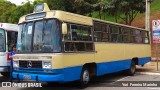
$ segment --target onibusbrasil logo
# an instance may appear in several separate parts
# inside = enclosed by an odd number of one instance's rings
[[[42,87],[42,84],[40,83],[22,83],[8,82],[2,82],[2,87]]]

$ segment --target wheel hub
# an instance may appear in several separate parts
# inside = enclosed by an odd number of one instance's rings
[[[91,79],[89,78],[89,74],[88,70],[85,70],[83,74],[83,81],[86,85],[89,81]]]

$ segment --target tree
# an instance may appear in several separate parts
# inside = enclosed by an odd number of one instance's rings
[[[13,11],[12,9],[12,13],[10,17],[9,16],[9,21],[13,23],[18,23],[20,17],[22,16],[33,12],[34,6],[29,2],[26,3],[21,6],[17,6]]]
[[[16,5],[11,3],[11,2],[3,0],[0,0],[0,22],[5,22],[3,23],[9,22],[8,19],[12,13],[12,9],[13,11],[16,7]]]
[[[8,19],[9,22],[14,23],[18,23],[20,17],[27,14],[32,13],[33,13],[34,7],[34,5],[43,3],[45,1],[43,0],[37,0],[33,2],[33,5],[32,3],[28,1],[29,2],[22,4],[24,5],[18,6],[16,6],[16,8],[12,10],[12,12],[9,18]]]
[[[139,13],[143,13],[145,10],[145,0],[99,0],[100,10],[114,16],[117,22],[118,22],[118,20],[119,18],[125,22],[125,24],[130,25],[131,25],[132,22],[137,15]]]
[[[120,18],[125,21],[125,24],[130,25],[131,25],[132,22],[139,12],[140,13],[141,13],[145,11],[145,4],[144,0],[127,0],[129,1],[125,0],[120,1],[122,2],[116,2],[120,4],[116,6],[118,6],[118,10],[116,14],[115,15],[119,18]],[[123,15],[118,14],[120,13],[123,13]],[[121,12],[118,12],[119,11]]]
[[[62,10],[70,12],[79,14],[84,15],[90,13],[94,10],[93,5],[92,4],[97,0],[46,0],[47,4],[49,5],[50,9],[55,10]]]

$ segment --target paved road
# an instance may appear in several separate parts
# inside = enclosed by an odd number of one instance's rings
[[[160,90],[160,87],[154,87],[155,84],[160,85],[160,82],[156,82],[156,81],[160,81],[160,73],[156,71],[156,63],[152,63],[154,62],[147,64],[143,67],[137,67],[137,74],[136,72],[135,76],[127,76],[123,73],[122,72],[118,73],[110,74],[99,77],[94,78],[88,87],[85,89],[83,90],[106,90],[104,89],[113,90],[145,90]],[[77,88],[77,84],[74,82],[70,82],[72,83],[62,84],[54,84],[50,85],[46,83],[42,83],[42,84],[44,87],[48,87],[50,88],[45,88],[45,90],[76,90],[80,90]],[[29,90],[44,90],[44,88],[0,88],[0,90]],[[140,81],[155,81],[153,82],[147,82],[147,86],[149,84],[153,87],[142,87],[140,85],[145,83]],[[8,79],[0,75],[0,79],[2,81],[0,82],[5,81]],[[121,85],[128,85],[131,87],[120,87],[118,86],[123,86]],[[136,87],[133,85],[139,86],[140,86],[140,87]],[[127,81],[129,82],[126,82]]]

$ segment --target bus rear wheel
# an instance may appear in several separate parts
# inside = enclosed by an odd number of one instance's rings
[[[127,74],[131,76],[135,76],[134,75],[136,71],[136,66],[135,61],[131,61],[131,63],[130,67],[127,71]]]
[[[84,67],[82,70],[80,79],[79,84],[80,82],[80,88],[84,88],[88,86],[90,79],[90,73],[88,68]]]

